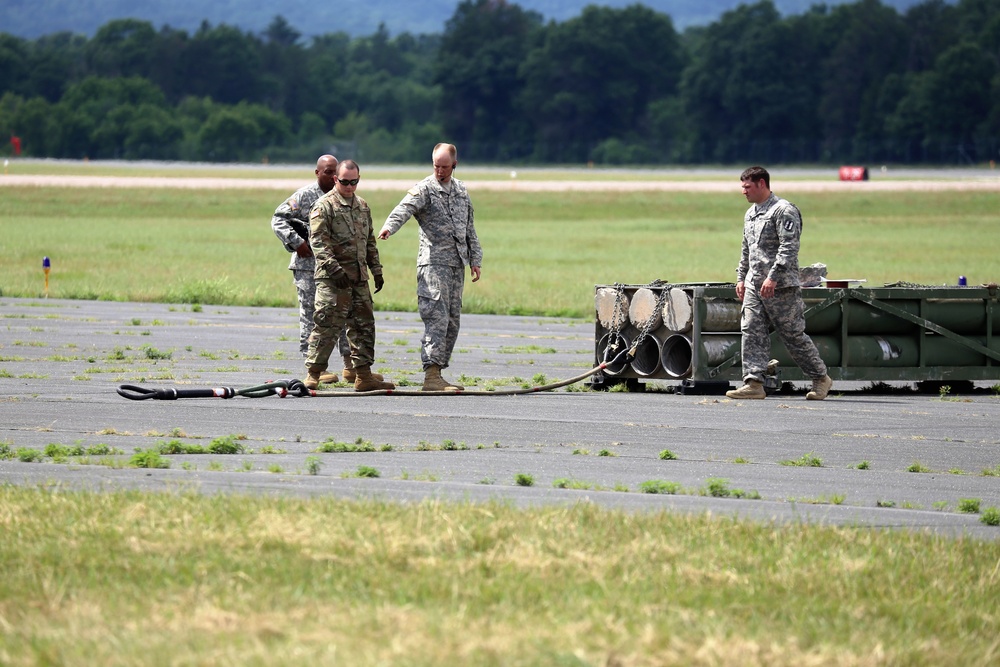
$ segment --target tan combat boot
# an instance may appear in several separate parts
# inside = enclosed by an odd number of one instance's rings
[[[425,377],[422,389],[424,391],[460,391],[465,388],[463,386],[451,384],[444,380],[441,374],[441,368],[437,365],[430,365],[425,371]]]
[[[303,384],[309,389],[315,390],[321,382],[321,376],[326,369],[323,366],[308,366],[308,372]]]
[[[813,380],[811,389],[806,395],[806,400],[822,400],[826,398],[832,386],[832,380],[829,376],[825,376],[822,378]]]
[[[744,385],[735,390],[731,390],[726,392],[727,397],[735,399],[764,399],[766,395],[762,382],[754,379],[747,379]]]
[[[320,374],[319,379],[320,383],[327,384],[333,384],[338,382],[339,380],[338,376],[334,373],[330,372],[324,372]]]
[[[356,381],[356,374],[354,370],[353,362],[350,355],[343,355],[344,367],[342,374],[344,382],[353,383]],[[371,374],[372,378],[378,381],[384,380],[383,375],[373,372]]]
[[[380,390],[388,390],[396,388],[393,383],[384,381],[381,379],[376,379],[374,374],[370,371],[370,366],[358,366],[354,368],[356,376],[354,385],[355,391],[360,392]]]

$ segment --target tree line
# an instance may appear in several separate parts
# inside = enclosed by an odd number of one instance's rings
[[[0,133],[18,137],[24,154],[47,157],[253,161],[306,161],[333,148],[367,162],[424,162],[436,141],[456,142],[466,160],[488,163],[678,164],[752,162],[979,163],[1000,158],[1000,4],[992,0],[928,0],[901,13],[874,0],[828,7],[818,4],[804,14],[782,17],[770,0],[739,6],[710,24],[677,32],[670,17],[636,3],[623,9],[588,5],[577,18],[555,23],[505,0],[462,0],[440,34],[391,36],[384,27],[364,38],[335,33],[304,40],[301,29],[278,15],[261,35],[205,22],[193,34],[132,19],[110,21],[91,38],[64,32],[28,40],[0,33]]]

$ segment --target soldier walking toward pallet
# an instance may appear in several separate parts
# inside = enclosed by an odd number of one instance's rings
[[[741,175],[742,192],[751,205],[745,214],[741,257],[737,270],[736,292],[743,304],[741,314],[743,386],[727,392],[727,397],[739,399],[765,399],[763,382],[770,355],[770,327],[774,328],[797,364],[812,381],[812,387],[805,397],[810,400],[822,400],[827,397],[832,381],[814,343],[805,332],[804,308],[799,280],[798,257],[802,227],[801,213],[793,204],[776,196],[770,189],[769,173],[761,166],[747,168]]]

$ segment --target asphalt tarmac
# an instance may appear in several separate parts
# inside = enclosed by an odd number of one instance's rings
[[[345,386],[336,397],[209,398],[132,401],[116,393],[123,383],[150,388],[252,387],[268,381],[305,377],[298,349],[297,311],[288,309],[0,298],[0,447],[16,455],[0,459],[0,482],[64,489],[139,489],[160,491],[377,498],[398,503],[435,499],[464,502],[500,501],[519,505],[591,503],[634,511],[705,512],[754,520],[922,530],[994,540],[1000,538],[1000,528],[983,525],[979,515],[958,511],[973,498],[984,508],[1000,506],[1000,397],[984,383],[966,395],[919,393],[902,384],[891,393],[876,393],[863,383],[836,385],[828,401],[805,401],[803,392],[753,402],[673,393],[677,383],[652,380],[644,393],[585,391],[582,383],[554,391],[510,396],[356,396]],[[594,364],[594,323],[570,319],[466,315],[448,378],[478,389],[540,385],[586,373]],[[422,378],[417,344],[423,329],[416,313],[379,312],[376,368],[404,390],[418,389]],[[128,468],[132,454],[174,441],[205,446],[228,436],[243,447],[242,453],[168,455],[169,469]],[[91,455],[59,463],[46,456],[24,462],[17,454],[55,444],[91,448]],[[361,440],[375,451],[319,453],[326,441],[353,445]],[[645,482],[673,483],[677,494],[642,493]],[[818,458],[820,466],[788,465]],[[98,453],[100,444],[113,449],[111,456]],[[359,476],[359,471],[377,471],[378,477]],[[677,459],[660,458],[666,449]]]

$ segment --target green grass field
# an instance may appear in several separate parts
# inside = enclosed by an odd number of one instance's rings
[[[0,487],[0,567],[0,663],[7,665],[192,665],[597,666],[731,665],[771,667],[813,665],[996,665],[1000,624],[996,593],[1000,543],[861,529],[759,524],[727,518],[604,510],[590,505],[521,509],[497,504],[352,502],[338,500],[133,493],[76,493]]]
[[[3,187],[2,195],[0,289],[5,296],[38,297],[45,293],[42,257],[50,257],[49,297],[292,307],[295,301],[287,255],[271,231],[269,217],[285,193],[247,190],[106,189]],[[478,231],[484,248],[483,280],[466,288],[466,312],[592,317],[594,284],[622,283],[732,281],[739,254],[744,201],[737,191],[730,194],[596,192],[573,193],[474,192]],[[1000,192],[890,192],[844,194],[804,193],[792,198],[804,213],[805,229],[800,257],[801,264],[825,263],[830,277],[865,278],[870,286],[899,281],[930,285],[955,284],[962,274],[973,284],[997,281],[995,237],[1000,229]],[[417,227],[413,221],[379,247],[388,283],[375,304],[379,310],[413,310]],[[379,227],[402,193],[375,191],[366,194]]]

